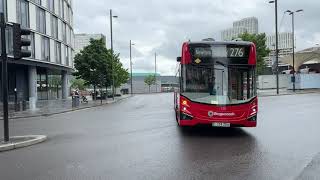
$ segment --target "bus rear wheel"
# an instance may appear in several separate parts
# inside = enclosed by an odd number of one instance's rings
[[[178,126],[180,126],[178,116],[177,110],[175,108],[175,118]]]

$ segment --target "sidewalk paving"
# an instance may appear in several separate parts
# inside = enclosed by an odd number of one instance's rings
[[[279,89],[279,95],[290,95],[303,94],[316,93],[320,93],[320,89],[312,89],[296,90],[294,93],[293,90],[283,89]],[[267,96],[278,96],[277,93],[276,89],[271,89],[259,90],[258,88],[258,96],[262,97]]]
[[[68,112],[82,109],[100,106],[113,103],[130,97],[130,95],[124,95],[120,97],[115,97],[115,99],[109,98],[107,100],[103,100],[101,105],[101,101],[99,100],[94,101],[90,99],[88,99],[88,103],[82,103],[77,107],[72,107],[72,102],[71,98],[64,100],[41,100],[37,102],[37,109],[33,110],[28,109],[25,111],[19,111],[15,112],[11,107],[9,110],[9,119],[15,119],[31,117],[46,116]],[[1,105],[0,114],[0,120],[3,120],[2,106]]]

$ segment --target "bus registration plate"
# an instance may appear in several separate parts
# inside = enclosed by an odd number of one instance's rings
[[[216,122],[212,123],[212,126],[215,127],[230,127],[230,123],[223,123],[219,122]]]

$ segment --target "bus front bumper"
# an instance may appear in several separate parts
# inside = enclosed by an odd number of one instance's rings
[[[208,125],[215,126],[216,123],[220,123],[229,124],[230,122],[230,127],[256,127],[257,124],[256,117],[254,121],[249,119],[238,120],[236,121],[234,120],[230,121],[226,120],[220,121],[210,120],[204,120],[193,118],[195,119],[189,120],[179,120],[179,125],[182,126],[189,126],[204,125]]]

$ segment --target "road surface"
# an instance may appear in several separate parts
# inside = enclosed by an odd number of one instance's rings
[[[319,179],[320,151],[320,119],[319,115],[320,99],[320,94],[312,94],[259,98],[258,128],[240,128],[224,129],[207,127],[189,129],[183,132],[176,124],[173,109],[173,94],[154,94],[150,95],[138,95],[123,101],[110,105],[63,114],[53,116],[14,120],[10,122],[11,130],[11,135],[41,134],[48,135],[49,139],[43,143],[26,148],[0,153],[0,180],[16,180],[20,179],[29,180],[85,180],[89,179],[98,180],[112,179],[116,180],[153,179],[224,179],[305,179],[310,178]]]

